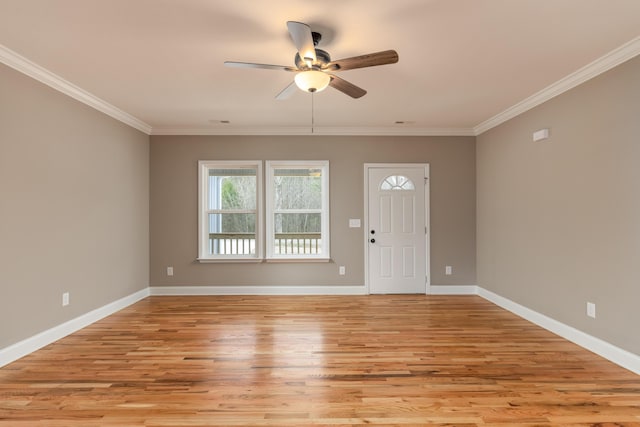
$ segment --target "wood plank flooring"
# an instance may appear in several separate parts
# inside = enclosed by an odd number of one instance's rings
[[[65,426],[264,426],[351,425],[560,426],[640,426],[640,377],[527,322],[476,296],[395,296],[151,297],[0,369],[0,426]]]

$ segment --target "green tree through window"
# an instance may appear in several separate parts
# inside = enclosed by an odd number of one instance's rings
[[[226,177],[222,180],[221,191],[221,206],[222,210],[242,210],[255,205],[255,177],[235,177]],[[255,215],[243,213],[230,213],[222,216],[221,232],[225,233],[255,233]]]

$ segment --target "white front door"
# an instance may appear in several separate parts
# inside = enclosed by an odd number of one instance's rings
[[[373,294],[406,293],[426,293],[427,289],[428,257],[427,250],[427,209],[426,202],[428,165],[386,166],[367,165],[368,209],[367,251],[369,292]]]

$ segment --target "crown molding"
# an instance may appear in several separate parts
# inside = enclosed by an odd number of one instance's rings
[[[319,136],[475,136],[474,130],[470,128],[413,128],[391,127],[315,127],[312,131],[311,127],[291,126],[293,127],[263,127],[241,128],[226,127],[212,128],[153,128],[150,135],[158,135],[225,136],[239,135],[246,136]]]
[[[477,136],[535,107],[593,78],[631,59],[640,54],[640,36],[626,43],[565,77],[489,119],[479,124],[473,128],[474,134]]]
[[[477,136],[547,101],[639,55],[640,51],[640,36],[639,36],[538,92],[472,128],[430,128],[388,127],[317,127],[312,130],[310,126],[233,128],[228,127],[212,128],[153,128],[148,124],[73,84],[59,76],[0,44],[0,62],[34,79],[148,135],[283,135],[306,136],[316,135],[323,136]]]
[[[46,85],[109,116],[134,128],[146,134],[150,134],[152,129],[151,126],[131,115],[73,84],[52,72],[40,66],[15,52],[0,44],[0,62]]]

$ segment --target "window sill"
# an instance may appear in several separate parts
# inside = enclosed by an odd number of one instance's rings
[[[205,258],[197,258],[196,261],[200,263],[262,263],[264,260],[261,258],[219,258],[215,259]]]
[[[331,258],[269,258],[264,261],[270,263],[326,263],[331,262]]]
[[[204,258],[196,258],[196,261],[200,263],[261,263],[265,262],[270,263],[328,263],[332,261],[331,258],[270,258],[266,259],[260,258],[220,258],[216,259]]]

